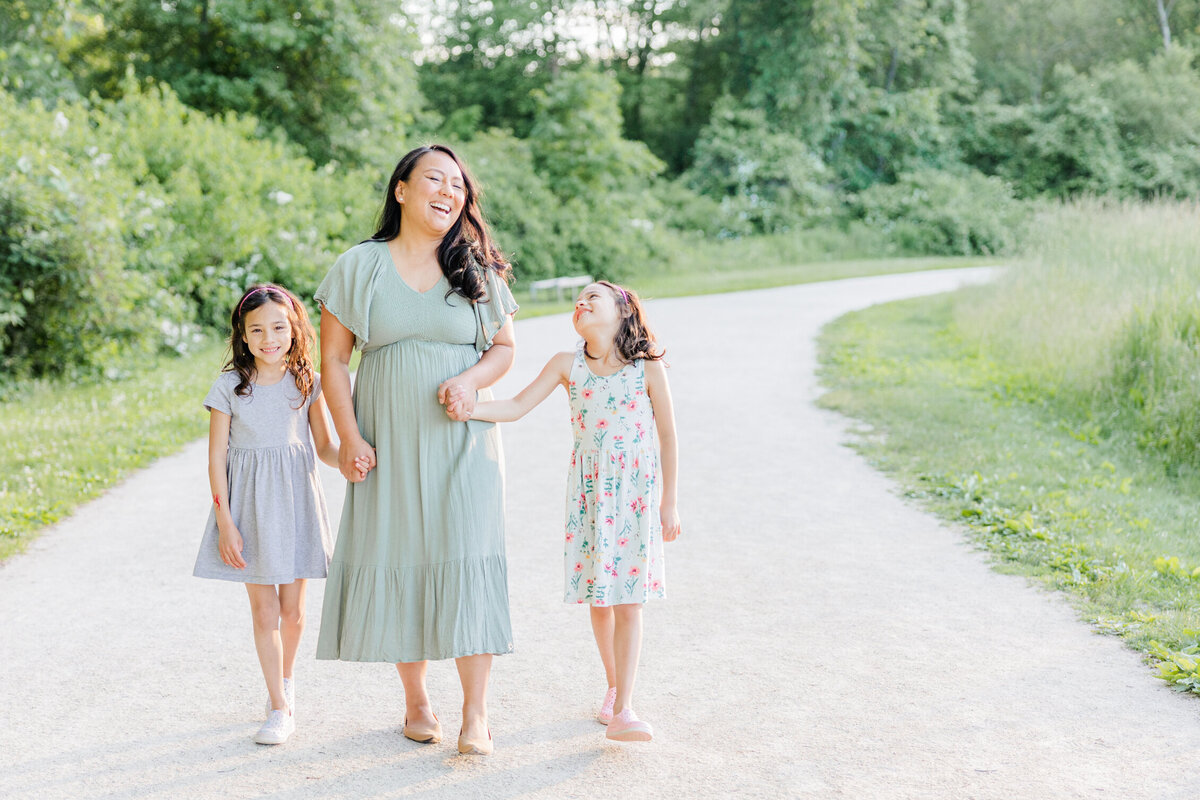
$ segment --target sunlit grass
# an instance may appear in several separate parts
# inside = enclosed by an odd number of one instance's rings
[[[167,359],[119,380],[71,386],[45,382],[27,384],[0,405],[0,560],[23,549],[39,529],[64,517],[82,502],[95,497],[133,471],[205,434],[208,422],[200,404],[221,364],[222,344],[212,343],[182,359]]]
[[[1197,462],[1200,436],[1200,217],[1194,204],[1117,205],[1088,201],[1046,211],[1026,253],[993,285],[878,307],[841,318],[824,331],[821,346],[827,405],[871,425],[857,445],[875,464],[894,475],[914,498],[964,526],[1002,565],[1066,591],[1099,630],[1120,635],[1157,664],[1161,675],[1182,690],[1200,692],[1200,475]]]

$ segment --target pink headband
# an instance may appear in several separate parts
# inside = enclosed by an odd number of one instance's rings
[[[295,305],[289,296],[281,291],[277,287],[271,286],[262,286],[252,290],[245,295],[240,302],[236,310],[235,315],[240,316],[242,307],[246,301],[252,296],[261,292],[267,292],[274,291],[282,296],[292,308],[295,312]]]
[[[625,303],[628,304],[629,300],[627,292],[622,288],[618,286],[613,286],[618,291],[619,291]]]

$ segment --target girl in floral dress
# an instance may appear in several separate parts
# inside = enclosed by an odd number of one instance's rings
[[[582,340],[576,351],[556,354],[533,382],[512,399],[477,403],[471,417],[496,422],[517,420],[546,398],[560,383],[568,391],[575,440],[567,486],[566,543],[566,602],[591,605],[591,621],[609,687],[597,719],[608,726],[606,738],[622,741],[649,741],[652,728],[633,713],[632,698],[642,640],[642,606],[648,599],[666,597],[662,541],[673,541],[680,533],[677,499],[677,449],[673,407],[661,350],[650,331],[636,293],[601,280],[584,288],[576,302],[573,323]],[[461,398],[452,396],[447,412],[454,413]]]

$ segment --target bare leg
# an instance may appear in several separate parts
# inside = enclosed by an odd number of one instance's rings
[[[396,663],[396,667],[404,686],[406,708],[405,717],[407,723],[423,728],[432,728],[437,724],[428,695],[426,681],[428,661]]]
[[[614,715],[631,706],[634,687],[640,655],[642,636],[642,604],[623,604],[613,607],[615,619],[613,642],[613,650],[616,678],[616,700],[614,706]]]
[[[608,687],[611,688],[617,685],[614,651],[614,613],[612,607],[604,607],[590,606],[590,613],[591,625],[604,669]]]
[[[275,585],[245,584],[249,596],[252,613],[255,645],[269,693],[272,709],[283,710],[288,709],[283,689],[283,648],[279,629],[280,603]]]
[[[289,679],[293,678],[294,666],[301,636],[305,626],[305,605],[306,579],[297,579],[293,583],[280,585],[278,590],[280,608],[282,651],[282,677]]]
[[[456,662],[463,690],[462,736],[469,739],[484,741],[488,738],[487,696],[488,683],[493,657],[491,653],[456,658]]]

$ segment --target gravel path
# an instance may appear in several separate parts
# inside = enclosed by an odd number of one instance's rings
[[[189,577],[207,508],[204,441],[163,459],[48,531],[23,555],[0,568],[0,798],[90,797],[579,798],[631,796],[657,798],[1191,798],[1200,784],[1200,702],[1172,693],[1116,639],[1094,635],[1061,599],[994,572],[957,532],[898,499],[890,483],[845,447],[846,421],[816,407],[814,336],[822,324],[849,310],[987,278],[984,269],[880,277],[650,303],[650,314],[667,346],[681,433],[683,538],[668,547],[669,600],[649,605],[636,707],[656,727],[656,742],[639,746],[608,744],[592,717],[605,687],[583,609],[561,603],[560,493],[569,449],[566,403],[561,393],[504,432],[508,469],[510,583],[516,651],[494,664],[491,709],[496,755],[481,760],[458,757],[452,743],[459,721],[457,680],[451,662],[432,664],[429,684],[450,741],[418,746],[399,735],[403,706],[399,681],[390,665],[320,663],[313,658],[323,582],[313,582],[297,678],[298,732],[287,745],[270,748],[252,744],[265,694],[254,654],[246,594],[237,586]],[[525,385],[552,352],[573,346],[570,322],[560,315],[518,323],[518,364],[498,389],[505,394]],[[341,480],[330,469],[323,472],[335,518],[342,498]]]

